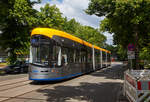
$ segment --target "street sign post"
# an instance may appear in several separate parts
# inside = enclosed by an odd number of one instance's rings
[[[130,60],[131,66],[131,70],[132,68],[132,59],[135,59],[135,50],[134,52],[135,48],[134,44],[130,44],[132,43],[128,44],[128,53],[127,51],[128,59]]]
[[[128,51],[127,55],[128,53],[128,59],[135,59],[135,51]]]

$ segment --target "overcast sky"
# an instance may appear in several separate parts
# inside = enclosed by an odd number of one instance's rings
[[[84,11],[88,6],[89,0],[42,0],[42,2],[43,3],[34,5],[34,8],[38,10],[41,8],[39,7],[44,7],[45,4],[48,3],[51,5],[55,5],[54,4],[60,9],[60,12],[62,12],[64,17],[66,16],[69,19],[75,18],[77,22],[81,23],[82,25],[86,25],[91,26],[95,28],[99,28],[99,24],[100,22],[103,18],[98,17],[94,15],[91,16],[86,14]],[[105,33],[105,35],[107,38],[107,42],[108,44],[112,44],[112,39],[113,39],[111,34]]]

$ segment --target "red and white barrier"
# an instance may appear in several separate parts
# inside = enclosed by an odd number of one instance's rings
[[[124,95],[126,95],[129,101],[132,102],[150,102],[150,79],[149,74],[150,76],[150,71],[148,70],[130,70],[129,72],[129,70],[125,72],[124,77]]]

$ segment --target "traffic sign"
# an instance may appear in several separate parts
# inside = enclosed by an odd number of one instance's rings
[[[134,44],[128,44],[128,51],[134,51],[135,47]]]
[[[135,59],[135,51],[128,51],[127,53],[128,55],[128,59]]]

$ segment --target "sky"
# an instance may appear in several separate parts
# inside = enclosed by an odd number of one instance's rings
[[[61,13],[63,13],[63,16],[68,18],[69,19],[73,19],[71,18],[77,19],[75,20],[83,25],[91,26],[95,28],[99,28],[100,21],[104,19],[104,17],[98,17],[94,15],[90,16],[92,15],[88,15],[84,12],[85,8],[86,10],[88,6],[89,0],[42,0],[42,3],[34,5],[34,8],[38,10],[40,10],[40,7],[44,7],[45,4],[48,3],[51,5],[55,5],[59,8]],[[113,44],[112,38],[113,39],[112,35],[107,33],[104,33],[104,34],[107,38],[107,39],[106,43],[111,44]]]

